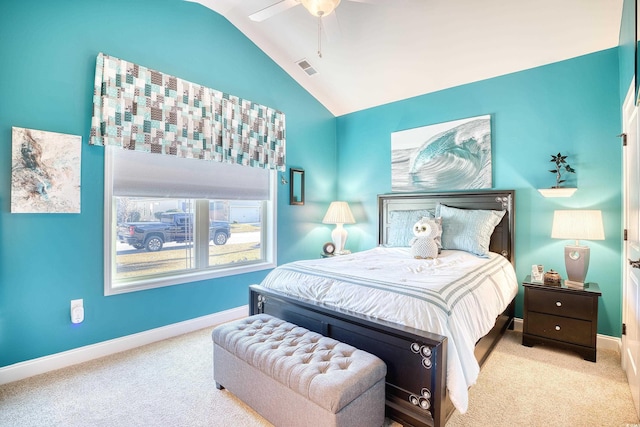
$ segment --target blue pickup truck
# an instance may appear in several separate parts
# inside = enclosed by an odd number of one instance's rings
[[[118,229],[117,236],[119,241],[130,245],[137,249],[145,249],[148,251],[153,252],[161,250],[164,244],[168,242],[193,242],[193,227],[194,219],[193,214],[185,213],[163,213],[160,218],[160,222],[127,222],[118,225]],[[230,225],[228,221],[210,221],[209,234],[210,241],[217,245],[224,245],[227,241],[231,234]]]

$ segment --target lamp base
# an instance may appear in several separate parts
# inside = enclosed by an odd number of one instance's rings
[[[348,235],[347,231],[344,228],[342,223],[337,223],[335,229],[331,232],[332,241],[335,247],[335,254],[342,254],[344,251],[344,246],[346,242]]]
[[[584,284],[589,265],[590,255],[590,248],[587,246],[567,245],[564,252],[565,256],[565,264],[568,280],[565,281]]]

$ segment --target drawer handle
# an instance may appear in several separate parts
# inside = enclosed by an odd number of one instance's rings
[[[632,261],[631,259],[628,259],[629,263],[630,264],[632,268],[640,268],[640,259],[636,261]]]
[[[556,325],[555,328],[556,331],[560,331],[560,329],[561,329],[559,325]]]
[[[559,301],[557,301],[556,304],[557,307],[561,307],[562,305],[563,304]]]

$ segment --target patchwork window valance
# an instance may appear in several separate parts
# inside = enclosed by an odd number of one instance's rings
[[[128,149],[266,168],[285,171],[285,114],[274,109],[122,60],[100,53],[97,57],[90,144],[97,145],[115,145]]]

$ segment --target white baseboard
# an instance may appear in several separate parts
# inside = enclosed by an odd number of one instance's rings
[[[514,330],[521,332],[523,331],[523,319],[514,317]]]
[[[621,339],[615,337],[598,334],[597,337],[597,349],[601,349],[617,351],[619,354],[621,351]],[[523,330],[523,319],[519,318],[514,318],[514,330],[522,332]]]
[[[198,330],[247,316],[249,311],[247,305],[240,307],[146,331],[102,342],[18,363],[0,368],[0,385],[20,380],[36,375],[106,356]]]
[[[612,350],[621,353],[622,344],[621,342],[621,338],[619,338],[598,334],[597,337],[597,349],[601,349]]]

